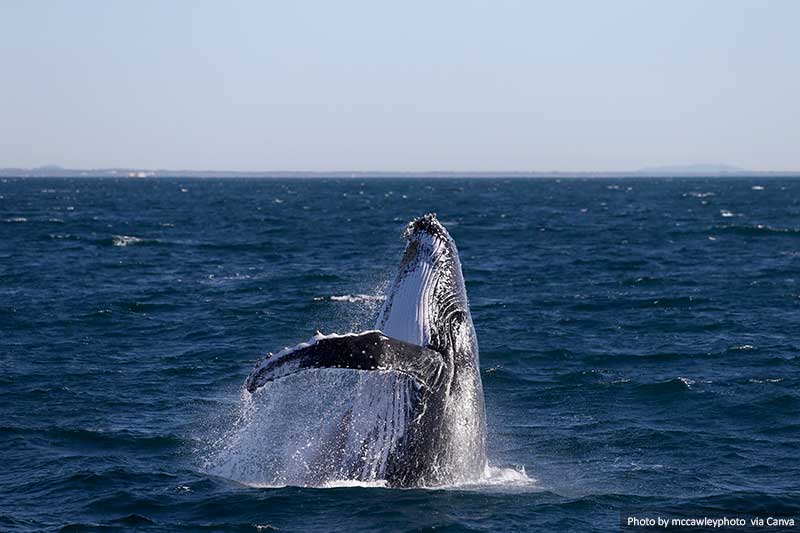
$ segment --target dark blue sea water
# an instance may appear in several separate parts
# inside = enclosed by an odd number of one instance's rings
[[[420,179],[330,180],[204,179],[4,179],[0,188],[0,531],[108,531],[138,528],[147,531],[421,531],[617,530],[621,511],[675,509],[800,516],[800,180],[744,179]],[[393,274],[403,248],[401,233],[408,219],[435,210],[458,243],[479,342],[488,416],[491,465],[521,474],[478,486],[430,490],[374,488],[257,488],[208,472],[209,451],[236,416],[243,382],[253,363],[266,352],[307,339],[316,329],[341,332],[370,326],[375,302],[355,295],[377,295]]]

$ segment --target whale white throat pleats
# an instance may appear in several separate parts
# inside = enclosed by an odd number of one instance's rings
[[[416,386],[413,380],[407,376],[392,372],[362,373],[358,389],[359,393],[354,401],[353,412],[360,414],[352,419],[348,434],[345,457],[351,462],[347,467],[350,477],[368,481],[384,479],[390,456],[398,451],[406,436],[406,430],[413,411],[413,398],[416,394]]]
[[[443,262],[452,260],[452,244],[447,236],[431,234],[421,230],[409,235],[409,241],[397,276],[390,288],[376,323],[376,329],[393,338],[421,346],[429,345],[435,326],[435,312],[438,307],[435,300],[437,286],[443,275],[447,275],[451,270],[440,268]]]

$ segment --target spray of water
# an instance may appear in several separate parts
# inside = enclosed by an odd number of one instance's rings
[[[400,443],[403,429],[411,413],[401,395],[413,385],[408,377],[389,371],[363,371],[340,369],[317,369],[301,372],[266,384],[254,394],[241,390],[230,415],[222,421],[202,451],[202,467],[208,473],[257,487],[305,486],[322,487],[386,487],[388,483],[380,477],[380,467]],[[487,465],[482,479],[459,480],[446,487],[464,490],[536,490],[535,481],[527,475],[524,468],[500,468]]]

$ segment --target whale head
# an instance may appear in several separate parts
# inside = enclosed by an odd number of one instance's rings
[[[455,243],[445,228],[438,220],[435,214],[431,213],[410,221],[405,231],[407,243],[396,278],[388,290],[385,302],[378,316],[376,327],[388,336],[410,343],[430,348],[445,355],[452,363],[467,362],[477,365],[477,344],[469,308],[459,256]]]

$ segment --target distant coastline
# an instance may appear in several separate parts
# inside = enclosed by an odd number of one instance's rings
[[[173,177],[196,178],[226,178],[235,177],[258,178],[452,178],[460,177],[473,178],[589,178],[662,177],[793,177],[800,176],[800,170],[792,171],[755,171],[724,165],[698,165],[651,167],[628,171],[526,171],[522,170],[508,171],[388,171],[384,170],[366,171],[306,171],[302,170],[284,171],[191,170],[181,169],[105,168],[79,169],[51,165],[34,168],[0,168],[0,177],[85,177],[108,178],[150,178]]]

